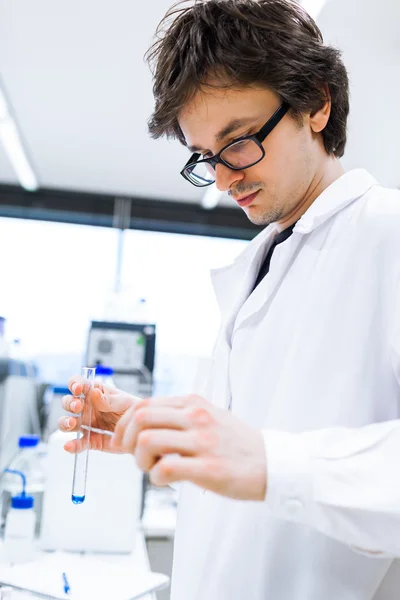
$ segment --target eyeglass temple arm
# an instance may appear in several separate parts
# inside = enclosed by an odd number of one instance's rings
[[[288,103],[284,102],[275,112],[272,116],[264,126],[257,134],[257,138],[259,142],[263,142],[266,137],[275,127],[283,117],[287,113],[291,106]]]
[[[189,159],[184,166],[183,171],[189,164],[197,162],[200,156],[200,154],[199,153],[195,153],[191,155]]]

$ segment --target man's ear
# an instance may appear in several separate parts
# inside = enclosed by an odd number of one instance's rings
[[[326,126],[329,120],[330,115],[331,111],[331,97],[330,92],[327,86],[324,89],[326,99],[324,104],[319,110],[314,113],[310,115],[310,125],[314,133],[320,133]]]

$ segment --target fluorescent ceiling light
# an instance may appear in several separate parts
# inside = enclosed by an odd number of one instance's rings
[[[215,208],[218,204],[223,193],[219,191],[214,183],[207,187],[206,191],[201,200],[201,205],[204,209],[209,210]]]
[[[302,4],[303,7],[311,17],[315,20],[317,19],[327,1],[328,0],[302,0],[301,4]]]
[[[38,189],[38,182],[36,177],[27,157],[15,122],[10,113],[10,110],[5,97],[0,86],[0,139],[22,187],[29,191],[34,191]]]
[[[1,88],[0,90],[0,122],[4,120],[8,117],[8,109],[7,104],[5,100],[4,96],[1,91]]]
[[[9,118],[0,122],[0,138],[2,141],[6,152],[22,187],[29,191],[34,191],[38,189],[38,183],[35,175],[29,163],[23,148],[17,129],[13,120]]]

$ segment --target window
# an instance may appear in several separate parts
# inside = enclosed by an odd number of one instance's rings
[[[0,218],[0,250],[2,258],[0,305],[0,315],[5,316],[7,337],[20,338],[24,352],[37,360],[42,378],[59,383],[65,382],[80,366],[86,347],[88,329],[91,319],[104,319],[106,305],[115,284],[119,231],[106,228],[28,220]],[[124,233],[121,290],[133,307],[134,300],[144,297],[147,301],[150,319],[157,323],[157,339],[156,374],[161,382],[168,380],[171,384],[158,387],[166,394],[187,390],[196,370],[198,358],[210,354],[219,325],[219,313],[212,288],[209,272],[211,268],[229,264],[246,245],[246,241],[128,230]]]
[[[157,322],[156,394],[185,393],[191,390],[191,385],[197,371],[199,359],[210,355],[219,326],[219,310],[215,299],[210,277],[210,269],[230,264],[246,245],[246,241],[175,234],[135,231],[125,231],[124,256],[122,275],[122,285],[125,291],[133,296],[146,298],[149,305],[149,317]]]
[[[102,310],[106,293],[113,284],[116,260],[117,234],[116,230],[86,226],[28,220],[0,218],[0,253],[2,257],[0,295],[0,314],[7,319],[6,330],[10,336],[21,339],[24,349],[30,356],[46,353],[81,353],[86,341],[89,320]]]

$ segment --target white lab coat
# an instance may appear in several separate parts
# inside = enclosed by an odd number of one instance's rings
[[[381,512],[382,494],[367,484],[367,472],[374,460],[374,449],[390,437],[390,424],[364,429],[351,438],[345,430],[317,431],[331,427],[356,428],[400,417],[400,193],[382,188],[364,169],[347,173],[322,193],[295,226],[292,236],[275,248],[268,274],[252,294],[252,285],[275,232],[273,224],[256,237],[232,266],[213,272],[214,285],[222,316],[222,325],[214,351],[211,373],[203,395],[217,406],[228,409],[264,434],[268,464],[268,490],[265,502],[232,501],[184,482],[181,488],[175,546],[171,600],[398,600],[400,596],[400,562],[388,555],[369,555],[355,549],[393,551],[393,544],[383,545],[391,530]],[[349,484],[355,475],[369,495],[367,499]],[[389,479],[395,460],[386,466]],[[329,462],[331,469],[326,475],[323,463]]]

